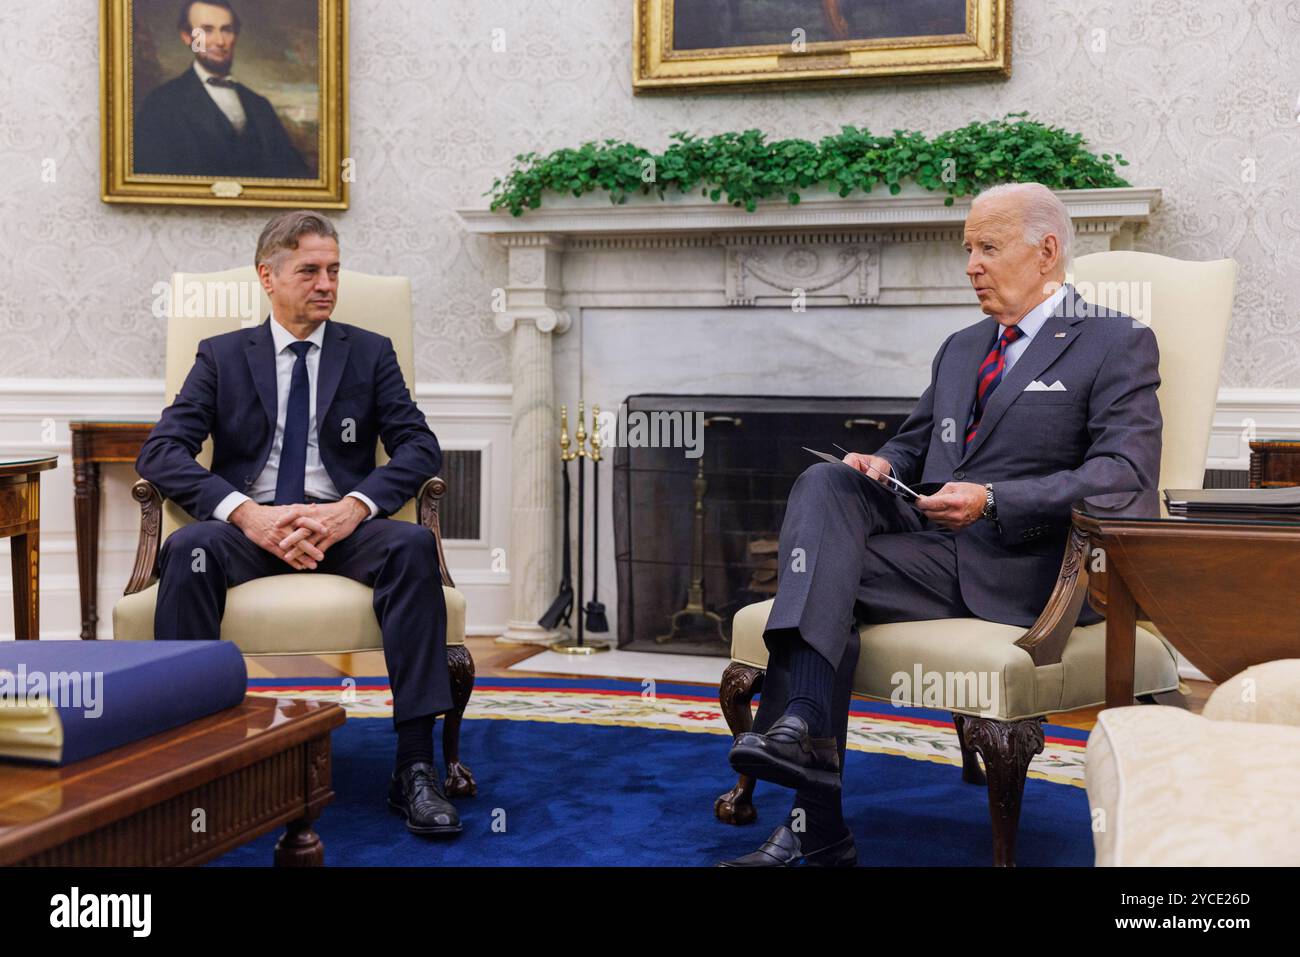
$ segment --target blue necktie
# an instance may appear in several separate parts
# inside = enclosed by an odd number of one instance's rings
[[[276,486],[275,505],[299,504],[305,502],[305,472],[310,410],[309,379],[306,358],[311,346],[311,342],[297,341],[288,346],[297,356],[292,372]]]

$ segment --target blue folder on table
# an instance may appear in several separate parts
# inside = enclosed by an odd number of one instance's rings
[[[0,758],[61,765],[74,762],[161,732],[239,704],[245,696],[248,674],[238,646],[226,641],[45,641],[0,641]]]

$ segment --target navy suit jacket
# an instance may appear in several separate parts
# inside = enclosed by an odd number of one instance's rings
[[[1157,398],[1159,353],[1153,330],[1124,315],[1092,305],[1070,287],[1054,315],[1048,318],[990,397],[975,439],[964,447],[966,426],[976,391],[977,369],[999,336],[998,322],[990,317],[950,335],[933,359],[931,383],[898,433],[879,450],[901,481],[927,483],[968,482],[993,484],[998,524],[980,520],[955,533],[960,588],[964,602],[979,618],[1027,627],[1042,613],[1057,578],[1069,529],[1071,502],[1088,496],[1155,489],[1160,471],[1162,419]],[[1066,391],[1023,391],[1034,379],[1050,385],[1059,379]],[[1077,621],[1091,625],[1102,618],[1085,603]]]
[[[277,384],[274,346],[268,319],[256,327],[201,340],[194,365],[172,404],[165,410],[143,446],[136,463],[137,472],[197,520],[209,520],[216,506],[233,491],[247,492],[270,458],[277,421]],[[316,417],[321,462],[341,496],[357,490],[375,502],[381,516],[399,511],[442,466],[438,441],[409,393],[390,339],[348,324],[327,320],[318,369]],[[211,471],[194,461],[207,436],[214,438]],[[376,468],[376,449],[379,439],[391,460]]]
[[[315,174],[292,143],[270,101],[239,83],[235,88],[246,115],[244,135],[238,135],[230,121],[210,97],[192,67],[178,77],[154,89],[139,106],[134,129],[134,172],[144,174],[282,178],[313,178]]]

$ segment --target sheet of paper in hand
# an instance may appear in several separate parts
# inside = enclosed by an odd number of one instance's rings
[[[881,485],[909,503],[913,503],[919,497],[918,493],[892,476],[882,473],[881,474],[885,480]],[[877,479],[845,463],[842,459],[827,453],[822,452],[803,446],[804,450],[828,462],[841,464],[870,481],[877,481]]]

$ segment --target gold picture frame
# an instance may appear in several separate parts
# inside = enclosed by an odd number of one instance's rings
[[[1008,78],[1011,70],[1011,0],[930,0],[930,9],[944,15],[914,22],[898,36],[884,36],[862,26],[862,5],[872,0],[827,0],[784,0],[790,9],[777,15],[790,23],[760,23],[764,8],[741,0],[637,0],[634,21],[633,90],[638,94],[825,86],[854,81],[938,78]],[[920,8],[911,1],[874,0],[882,5],[874,11],[896,22]],[[965,27],[957,32],[925,33],[928,24],[958,25],[964,12]],[[699,29],[691,42],[691,16]],[[851,24],[848,14],[857,14],[860,23]],[[755,34],[765,34],[760,42],[749,42]],[[949,3],[965,3],[963,12]]]
[[[348,209],[351,180],[347,96],[348,0],[288,0],[316,21],[283,19],[284,6],[255,0],[218,0],[187,11],[221,21],[223,8],[232,11],[234,21],[217,22],[216,30],[232,31],[236,39],[210,55],[227,57],[225,70],[205,71],[206,56],[187,51],[176,16],[181,0],[100,0],[101,122],[101,198],[105,203],[192,206]],[[195,51],[205,44],[199,34],[212,25],[196,28]],[[287,35],[292,40],[280,49],[273,44]],[[219,88],[213,95],[199,77]],[[217,107],[235,98],[242,105]]]

